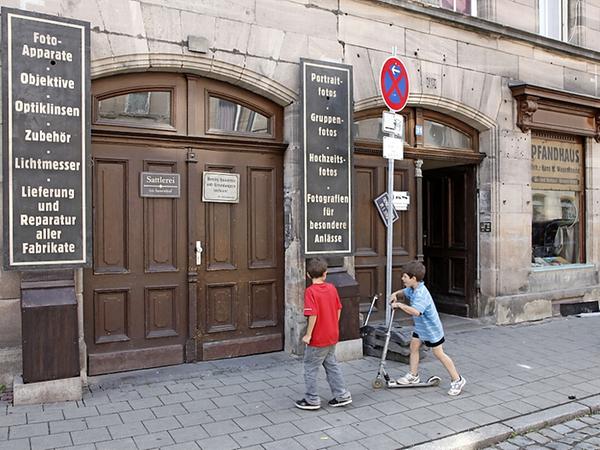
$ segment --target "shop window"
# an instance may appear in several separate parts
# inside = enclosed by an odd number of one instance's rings
[[[532,265],[538,267],[572,264],[582,262],[582,240],[581,225],[584,217],[581,205],[583,205],[583,148],[579,142],[567,139],[563,140],[545,137],[536,136],[532,138],[532,201],[533,205],[532,226]]]
[[[539,34],[546,37],[559,40],[568,41],[568,4],[567,0],[539,0]]]
[[[441,0],[441,7],[447,9],[451,10],[455,12],[475,16],[477,16],[477,0]]]
[[[142,126],[171,125],[172,120],[171,107],[171,91],[144,91],[142,92],[134,92],[105,98],[98,101],[97,110],[97,122],[105,124],[122,124],[130,126]]]
[[[219,131],[231,133],[254,134],[259,134],[267,135],[271,133],[271,122],[270,118],[254,110],[235,102],[222,98],[211,96],[209,99],[209,131]]]
[[[472,144],[471,137],[466,134],[451,127],[431,120],[424,120],[424,142],[425,146],[437,148],[464,149],[472,149]]]

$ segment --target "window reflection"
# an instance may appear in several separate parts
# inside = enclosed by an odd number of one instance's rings
[[[372,118],[364,119],[354,122],[354,138],[363,139],[375,140],[382,141],[384,135],[382,129],[382,121],[381,116],[377,118]],[[405,128],[402,128],[402,137],[404,140],[405,134]],[[405,118],[405,125],[406,127],[406,116]]]
[[[209,104],[209,129],[230,132],[235,132],[259,134],[270,134],[271,130],[270,118],[239,104],[223,99],[215,97],[210,97]]]
[[[447,9],[460,13],[476,16],[476,0],[441,0],[441,7]]]
[[[381,118],[370,118],[361,120],[354,123],[354,138],[377,140],[383,140],[383,135],[381,122]]]
[[[538,267],[542,266],[570,264],[579,262],[579,215],[577,205],[579,201],[579,193],[574,191],[533,190],[532,194],[533,204],[532,239],[532,265]]]
[[[472,148],[471,137],[451,127],[429,120],[424,120],[424,142],[426,146],[438,148],[468,149]]]
[[[121,122],[129,124],[148,125],[154,125],[158,124],[171,125],[171,93],[167,91],[146,91],[125,94],[103,99],[98,102],[97,113],[98,118],[103,122]]]

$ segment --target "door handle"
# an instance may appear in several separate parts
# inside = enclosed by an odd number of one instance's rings
[[[199,266],[201,265],[202,259],[202,254],[203,250],[202,243],[201,241],[196,241],[195,245],[196,261],[196,265]]]

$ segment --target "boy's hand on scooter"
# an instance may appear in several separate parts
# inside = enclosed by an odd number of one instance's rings
[[[306,335],[302,337],[302,342],[308,345],[310,342],[312,336],[308,335]]]

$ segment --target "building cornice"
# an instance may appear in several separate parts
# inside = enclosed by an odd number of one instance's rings
[[[548,38],[540,35],[483,19],[462,14],[431,5],[427,5],[407,0],[374,0],[377,2],[394,6],[413,13],[426,16],[467,30],[494,36],[521,41],[534,46],[561,53],[582,58],[597,60],[600,59],[600,52],[585,48],[565,42]]]
[[[574,134],[578,135],[594,137],[596,141],[600,143],[600,98],[518,82],[510,82],[509,87],[517,103],[517,125],[524,133],[533,129]]]

